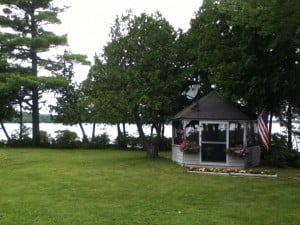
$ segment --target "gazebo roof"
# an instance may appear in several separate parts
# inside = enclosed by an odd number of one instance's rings
[[[218,95],[216,91],[212,91],[187,107],[178,113],[173,117],[173,120],[183,119],[216,120],[253,120],[257,119],[257,116],[249,113],[240,107],[233,103],[226,100]]]

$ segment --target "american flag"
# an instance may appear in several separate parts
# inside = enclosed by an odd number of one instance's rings
[[[268,123],[268,113],[264,112],[262,112],[258,118],[258,132],[263,146],[267,151],[269,148],[269,133],[267,125]]]

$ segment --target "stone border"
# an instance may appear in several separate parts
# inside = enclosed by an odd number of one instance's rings
[[[238,176],[255,177],[272,178],[277,178],[278,176],[277,174],[271,175],[263,174],[241,173],[225,173],[219,172],[221,173],[217,172],[209,172],[193,171],[188,171],[190,170],[186,171],[189,173],[202,174],[217,175],[222,176]]]

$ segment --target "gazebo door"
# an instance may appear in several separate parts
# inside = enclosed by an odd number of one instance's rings
[[[213,162],[226,163],[226,153],[227,127],[227,123],[213,122],[202,122],[201,125],[201,161],[204,162]]]

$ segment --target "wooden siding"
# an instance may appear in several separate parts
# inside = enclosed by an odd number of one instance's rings
[[[200,164],[200,153],[184,153],[183,156],[183,164],[187,166],[196,166]]]
[[[247,167],[251,167],[258,166],[260,163],[260,147],[258,146],[249,147],[249,152],[247,156],[245,157],[237,157],[229,155],[227,155],[227,162],[225,163],[202,162],[201,161],[200,153],[192,153],[194,154],[188,153],[182,153],[177,145],[173,145],[172,148],[172,160],[180,165],[184,166],[197,167],[208,167],[213,168],[211,167],[226,168],[232,168],[243,169]]]
[[[177,145],[173,145],[172,148],[172,161],[173,161],[181,165],[183,165],[183,152],[181,152],[179,146]]]
[[[247,159],[246,158],[248,157],[241,157],[228,155],[227,157],[228,161],[228,165],[227,167],[233,168],[244,169],[246,166]]]
[[[259,165],[260,164],[261,156],[261,150],[259,146],[255,146],[251,147],[248,147],[248,150],[249,152],[247,156],[247,165],[245,166],[250,167],[254,167]]]

